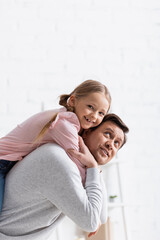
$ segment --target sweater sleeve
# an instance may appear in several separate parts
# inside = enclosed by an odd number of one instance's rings
[[[100,174],[97,168],[91,168],[87,169],[87,174],[85,188],[83,187],[80,176],[78,170],[73,162],[69,159],[67,155],[63,149],[57,145],[53,144],[47,144],[48,146],[45,152],[45,157],[47,160],[46,172],[43,168],[43,174],[45,181],[41,178],[39,184],[41,193],[54,205],[64,214],[74,221],[77,225],[85,231],[89,232],[93,232],[98,228],[102,206],[103,197],[101,185]]]
[[[102,224],[105,224],[107,222],[108,214],[108,206],[107,201],[108,203],[107,198],[107,190],[103,179],[102,172],[101,175],[101,184],[102,188],[103,196],[102,208],[100,218]]]

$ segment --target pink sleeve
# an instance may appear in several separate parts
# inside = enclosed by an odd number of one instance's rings
[[[70,148],[74,149],[79,150],[79,144],[78,133],[80,129],[80,126],[79,121],[75,113],[71,112],[59,112],[55,120],[51,125],[49,131],[49,133],[52,139],[58,144],[66,150]]]
[[[76,115],[72,112],[59,112],[55,120],[51,125],[49,131],[50,136],[53,140],[55,142],[63,148],[64,148],[65,151],[70,148],[79,151],[79,137],[78,133],[80,129],[80,126],[79,121]],[[79,160],[72,157],[68,154],[68,155],[77,166],[80,172],[81,178],[82,176],[82,181],[83,185],[85,185],[86,173],[86,169],[85,167]]]

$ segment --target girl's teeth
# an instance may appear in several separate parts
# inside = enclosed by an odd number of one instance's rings
[[[86,119],[88,122],[92,122],[92,121],[86,118]]]
[[[85,119],[89,122],[94,123],[94,121],[92,121],[85,117]]]

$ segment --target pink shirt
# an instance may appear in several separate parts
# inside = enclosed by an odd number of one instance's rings
[[[54,142],[60,145],[65,151],[70,148],[74,149],[79,150],[79,143],[78,134],[80,127],[79,121],[75,113],[71,112],[67,112],[65,108],[60,108],[60,109],[44,111],[34,115],[19,125],[5,136],[0,139],[0,159],[15,161],[20,160],[38,147],[45,143]],[[58,115],[47,131],[42,139],[38,143],[34,144],[33,142],[40,131],[43,127],[58,111]],[[70,156],[69,156],[75,163],[79,169],[82,179],[83,184],[85,183],[86,167],[76,159]]]

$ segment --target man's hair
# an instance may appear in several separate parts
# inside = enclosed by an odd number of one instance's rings
[[[120,117],[113,113],[108,113],[110,114],[105,115],[101,124],[103,124],[105,122],[110,121],[114,123],[116,125],[123,131],[124,135],[124,139],[123,143],[121,147],[126,143],[127,139],[126,133],[130,132],[129,131],[129,129],[126,125],[121,119]]]

